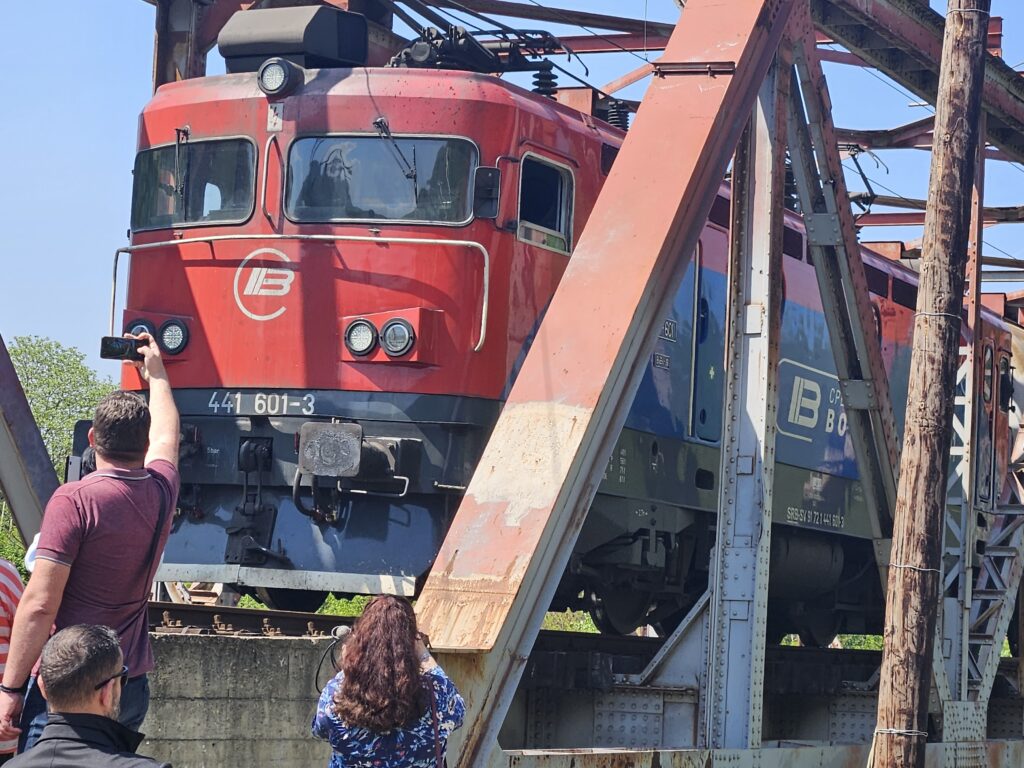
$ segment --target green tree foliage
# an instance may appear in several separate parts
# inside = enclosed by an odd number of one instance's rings
[[[85,355],[77,348],[65,346],[54,340],[35,336],[15,337],[9,349],[12,360],[47,449],[59,476],[63,475],[65,458],[70,454],[74,424],[80,419],[90,419],[97,401],[116,388],[114,381],[99,375],[85,363]]]
[[[84,354],[76,348],[65,346],[51,339],[34,336],[20,336],[13,339],[7,348],[58,477],[63,478],[65,458],[71,453],[74,424],[81,419],[89,419],[99,399],[117,387],[111,379],[100,376],[86,364]],[[20,567],[24,549],[6,501],[0,495],[0,557],[10,560]]]

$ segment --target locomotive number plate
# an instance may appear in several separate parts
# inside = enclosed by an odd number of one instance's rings
[[[302,415],[309,416],[315,413],[316,399],[313,393],[274,392],[259,392],[213,391],[207,409],[216,414],[263,415]]]

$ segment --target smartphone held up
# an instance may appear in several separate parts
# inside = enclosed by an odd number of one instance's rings
[[[100,354],[101,359],[109,359],[131,361],[141,361],[145,358],[138,349],[147,346],[148,341],[144,339],[138,339],[108,336],[101,337]]]

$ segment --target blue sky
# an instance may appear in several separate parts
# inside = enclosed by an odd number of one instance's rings
[[[98,339],[107,329],[113,250],[126,243],[138,114],[150,96],[154,8],[141,0],[51,0],[46,3],[11,3],[5,17],[5,88],[0,126],[1,209],[0,248],[5,269],[0,288],[0,333],[6,339],[27,334],[47,336],[85,351],[89,363],[105,374],[116,375],[118,365],[98,360]],[[894,84],[870,73],[845,67],[828,67],[837,126],[865,128],[895,126],[930,114]],[[921,151],[881,152],[886,168],[865,157],[863,165],[882,193],[885,186],[908,198],[926,196],[929,154]],[[563,7],[632,15],[671,22],[678,15],[674,0],[560,0]],[[986,194],[989,205],[1024,204],[1024,167],[990,161]],[[1004,51],[1008,64],[1024,67],[1024,9],[1017,0],[994,0],[993,13],[1004,17]],[[599,86],[640,64],[632,55],[589,56],[590,81]],[[988,230],[986,253],[1024,257],[1024,247],[1013,224]],[[874,230],[865,239],[908,239],[921,236],[916,230]],[[624,94],[639,99],[642,85]],[[222,66],[212,55],[212,70]],[[554,27],[553,32],[581,32]],[[931,4],[944,10],[945,1]]]

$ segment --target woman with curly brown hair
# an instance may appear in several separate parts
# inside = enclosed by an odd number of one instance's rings
[[[464,722],[465,705],[454,685],[432,658],[417,627],[412,605],[403,598],[385,595],[372,599],[357,622],[344,647],[340,672],[331,680],[322,692],[312,726],[313,736],[329,741],[334,750],[328,768],[443,768],[447,737]]]

